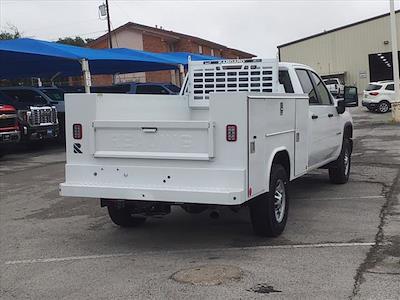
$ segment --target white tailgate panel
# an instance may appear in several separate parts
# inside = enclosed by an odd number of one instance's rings
[[[211,122],[205,121],[98,121],[93,121],[94,133],[94,149],[93,153],[95,157],[132,158],[177,159],[202,160],[208,160],[214,156],[213,135],[213,126]]]

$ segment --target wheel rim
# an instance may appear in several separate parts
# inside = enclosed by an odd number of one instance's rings
[[[350,166],[350,155],[348,149],[346,149],[344,155],[344,165],[345,175],[347,176],[349,174]]]
[[[280,179],[278,179],[276,184],[274,196],[274,202],[275,216],[276,220],[279,224],[283,219],[285,214],[286,200],[286,194],[284,182]]]
[[[385,102],[384,102],[380,104],[379,108],[382,113],[383,111],[383,113],[388,111],[389,107],[387,103]]]

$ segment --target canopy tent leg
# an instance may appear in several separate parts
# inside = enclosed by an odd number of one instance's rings
[[[184,66],[183,64],[179,64],[179,71],[180,77],[179,75],[180,81],[180,86],[182,86],[184,82],[185,78],[185,73]]]
[[[84,81],[85,93],[90,93],[91,81],[91,75],[90,73],[88,60],[84,59],[83,58],[80,62],[81,64]]]

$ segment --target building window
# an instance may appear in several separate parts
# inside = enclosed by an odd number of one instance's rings
[[[214,56],[214,49],[211,49],[211,56]]]
[[[198,47],[198,52],[201,54],[203,54],[203,48],[200,44]]]

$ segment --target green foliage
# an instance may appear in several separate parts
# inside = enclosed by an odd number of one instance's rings
[[[70,45],[82,47],[86,47],[89,42],[93,40],[94,39],[86,38],[88,39],[84,39],[78,36],[74,36],[76,37],[69,37],[59,38],[57,41],[57,43],[65,44]]]
[[[0,40],[4,40],[17,39],[22,37],[22,34],[21,34],[16,26],[11,25],[8,30],[2,30],[0,33]]]

